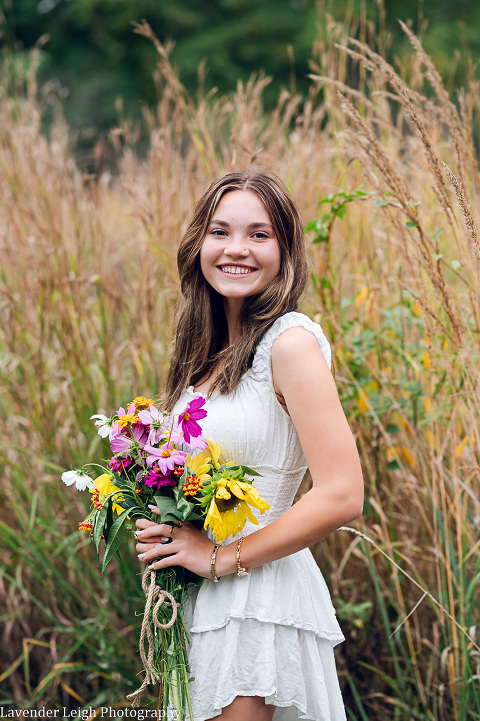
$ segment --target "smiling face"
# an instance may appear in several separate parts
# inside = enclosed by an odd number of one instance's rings
[[[201,270],[207,282],[224,298],[238,301],[261,292],[279,274],[281,259],[280,248],[270,218],[264,205],[256,193],[250,190],[234,190],[224,194],[214,212],[202,244],[200,254]]]

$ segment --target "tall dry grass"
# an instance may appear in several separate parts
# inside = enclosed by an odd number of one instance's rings
[[[131,548],[106,577],[100,579],[90,547],[74,530],[83,513],[83,500],[60,485],[60,471],[106,454],[88,419],[93,412],[109,411],[134,393],[155,394],[163,385],[178,289],[175,270],[175,250],[196,197],[214,174],[258,163],[275,171],[288,183],[310,225],[312,280],[302,309],[321,321],[334,346],[338,388],[360,450],[367,485],[365,514],[354,531],[341,530],[313,549],[328,579],[347,640],[337,656],[349,719],[434,719],[463,721],[480,718],[479,580],[480,570],[480,519],[479,248],[474,218],[479,216],[479,172],[472,128],[478,127],[478,81],[451,100],[432,64],[413,35],[411,59],[399,70],[383,59],[388,38],[363,27],[368,43],[348,39],[346,28],[326,21],[314,49],[311,90],[307,98],[282,94],[274,112],[264,112],[261,95],[268,80],[260,75],[226,98],[212,94],[190,98],[171,66],[167,49],[157,43],[162,94],[157,109],[111,132],[120,174],[83,177],[71,157],[67,130],[60,116],[48,139],[41,133],[41,112],[33,75],[13,95],[4,89],[0,104],[1,388],[0,399],[2,498],[0,590],[3,628],[0,701],[28,706],[122,704],[139,670],[135,647],[141,594]],[[150,144],[146,161],[135,152],[139,122],[148,129]]]

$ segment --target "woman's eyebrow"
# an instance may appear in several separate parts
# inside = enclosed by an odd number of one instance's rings
[[[248,229],[267,228],[268,228],[273,231],[273,227],[270,223],[262,222],[254,222],[247,225]]]
[[[246,228],[249,229],[268,228],[273,231],[273,227],[270,223],[262,222],[252,222]],[[212,219],[209,225],[218,225],[224,227],[230,227],[230,224],[226,221],[221,220],[217,219]]]

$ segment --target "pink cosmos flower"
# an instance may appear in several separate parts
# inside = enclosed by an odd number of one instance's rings
[[[138,416],[141,422],[144,426],[150,426],[147,443],[151,445],[158,443],[165,434],[165,422],[163,414],[154,406],[150,403],[149,410],[142,410],[138,412]]]
[[[177,479],[172,475],[164,475],[158,467],[159,466],[154,466],[144,478],[145,485],[151,487],[156,487],[158,488],[168,486],[175,486],[177,483]]]
[[[168,439],[168,442],[172,443],[173,445],[177,445],[182,444],[185,442],[182,431],[178,424],[174,424],[171,429],[164,433],[164,438]]]
[[[110,439],[110,443],[111,449],[114,454],[118,454],[123,453],[127,454],[130,452],[132,444],[135,441],[140,444],[145,443],[147,436],[144,426],[141,424],[136,423],[130,427],[134,439],[133,441],[128,431],[128,435],[119,429],[115,430]]]
[[[169,471],[173,471],[175,465],[181,466],[185,464],[187,453],[182,451],[177,450],[169,443],[167,443],[158,448],[147,445],[144,446],[144,450],[147,454],[146,461],[149,466],[152,466],[156,462],[162,474],[167,475]]]
[[[192,449],[199,450],[204,450],[207,446],[207,441],[202,436],[190,437],[188,444],[185,438],[182,428],[176,423],[171,430],[164,434],[164,437],[169,439],[167,440],[174,445],[187,444]]]
[[[130,423],[132,424],[138,422],[138,415],[136,415],[136,408],[135,403],[132,402],[127,410],[122,407],[118,408],[117,414],[118,420],[115,421],[117,428],[121,428],[125,426]]]
[[[191,437],[188,443],[188,444],[191,449],[200,450],[205,450],[207,447],[208,443],[206,439],[202,436],[201,435],[196,437]]]
[[[200,436],[202,430],[197,421],[206,417],[207,411],[201,407],[207,402],[201,395],[191,401],[187,406],[184,412],[179,415],[178,421],[181,425],[186,444],[190,444],[190,438]]]

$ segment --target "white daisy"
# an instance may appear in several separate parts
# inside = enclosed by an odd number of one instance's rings
[[[110,438],[115,429],[113,425],[114,423],[114,419],[102,414],[95,414],[90,417],[90,419],[95,419],[95,425],[98,430],[98,434],[103,438]]]
[[[84,471],[81,469],[79,470],[73,470],[64,472],[61,477],[63,482],[68,486],[75,484],[77,490],[82,491],[86,489],[87,487],[93,489],[95,486],[92,478]]]

